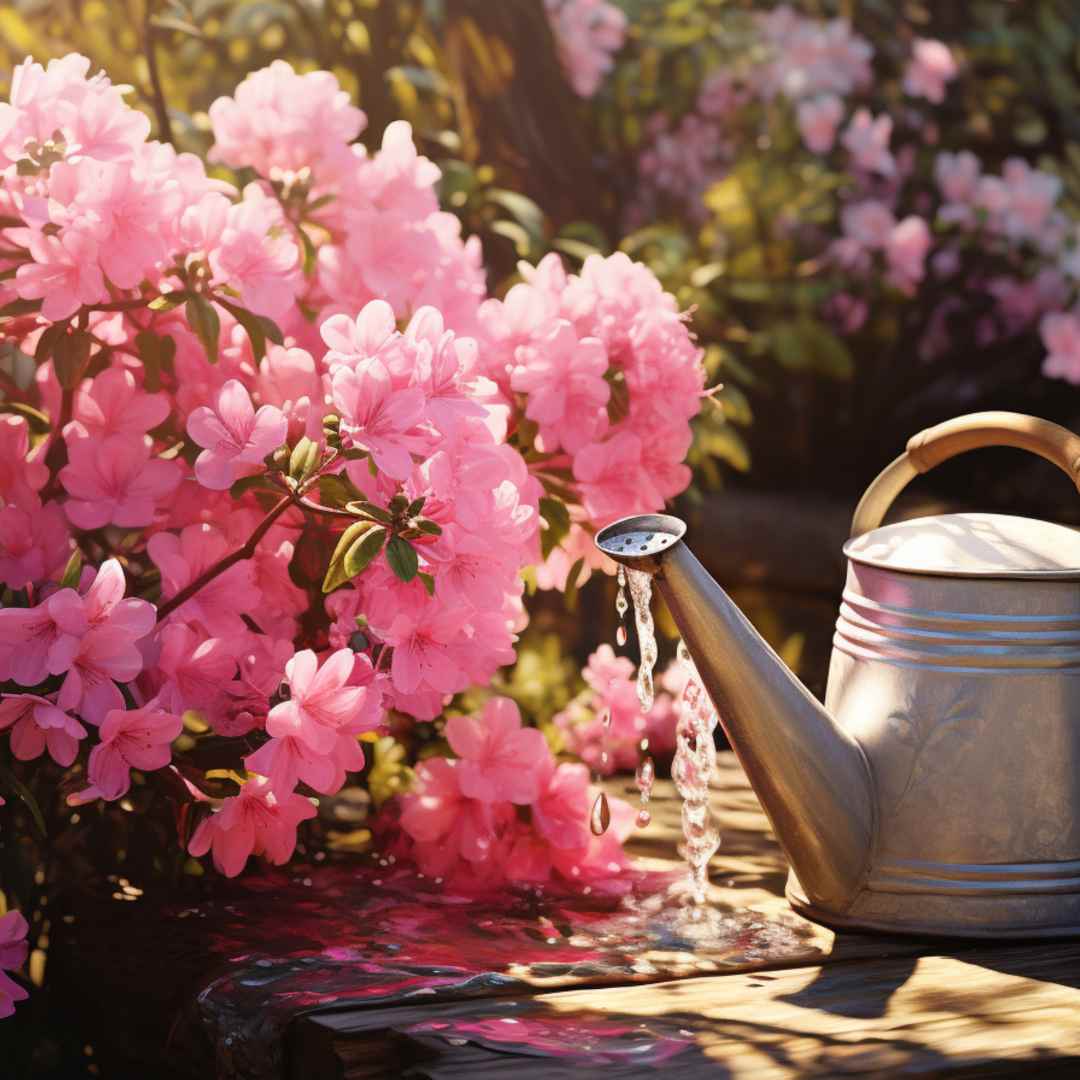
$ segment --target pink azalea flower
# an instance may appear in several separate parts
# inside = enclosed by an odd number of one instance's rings
[[[188,710],[200,711],[211,723],[221,705],[225,687],[233,678],[238,667],[232,650],[224,639],[203,636],[186,624],[177,622],[165,625],[158,635],[160,651],[154,668],[163,678],[156,695],[162,706],[179,716]]]
[[[603,377],[608,368],[607,352],[602,342],[594,338],[579,339],[569,321],[558,320],[533,344],[520,346],[517,352],[517,362],[511,373],[511,389],[527,394],[526,415],[540,427],[538,446],[547,453],[563,447],[571,453],[577,452],[582,446],[603,436],[608,426],[607,404],[611,389]]]
[[[62,570],[71,553],[71,540],[63,511],[57,502],[50,502],[43,506],[35,498],[22,505],[7,505],[0,508],[0,582],[13,589],[22,589],[28,586],[43,583]]]
[[[799,130],[805,144],[810,151],[817,154],[825,154],[833,149],[838,127],[843,115],[843,102],[835,95],[826,95],[821,97],[800,103],[797,110],[797,119]]]
[[[247,75],[231,97],[220,97],[210,105],[209,114],[215,141],[210,157],[236,168],[250,167],[267,179],[279,172],[294,173],[310,167],[322,183],[332,178],[353,159],[348,147],[366,126],[365,114],[351,104],[348,92],[341,88],[335,76],[326,70],[297,74],[288,62],[278,59],[265,68]]]
[[[368,451],[378,468],[394,479],[405,480],[413,466],[411,452],[414,442],[409,433],[422,417],[425,397],[419,388],[394,390],[388,370],[381,361],[373,360],[358,369],[338,368],[332,376],[332,395],[334,404],[341,416],[340,430],[345,445]]]
[[[436,757],[421,762],[416,769],[416,784],[413,792],[402,799],[401,826],[416,843],[417,859],[426,873],[443,875],[459,858],[471,863],[481,863],[489,858],[495,845],[497,829],[513,815],[510,805],[469,799],[462,794],[459,784],[460,763]]]
[[[291,856],[296,844],[296,830],[299,823],[315,816],[316,809],[311,800],[293,793],[281,799],[272,791],[268,780],[256,778],[245,783],[237,795],[224,800],[220,810],[200,823],[192,837],[188,850],[193,855],[200,856],[212,851],[214,866],[228,877],[234,877],[240,873],[250,855],[264,855],[273,865],[283,865]]]
[[[94,378],[83,383],[75,397],[74,418],[86,434],[98,440],[117,435],[138,439],[165,421],[170,412],[168,397],[162,393],[147,393],[139,388],[131,371],[117,367],[110,367]]]
[[[465,688],[467,683],[456,655],[456,647],[463,621],[461,608],[429,611],[426,607],[400,611],[383,634],[385,643],[393,647],[391,670],[394,687],[406,693],[411,693],[423,687],[444,694],[454,693]]]
[[[187,432],[196,443],[205,448],[195,461],[195,472],[200,484],[212,490],[226,490],[241,476],[253,474],[261,469],[264,458],[284,443],[288,430],[288,423],[281,411],[272,405],[263,405],[256,411],[246,388],[237,379],[229,379],[218,392],[212,407],[199,407],[190,414],[187,421]]]
[[[662,506],[663,502],[654,489],[647,474],[641,467],[642,445],[639,437],[627,430],[620,430],[604,442],[589,444],[578,453],[573,462],[573,472],[582,494],[583,504],[591,522],[598,527],[622,516],[644,511],[646,507]]]
[[[923,279],[925,271],[925,260],[932,244],[932,237],[926,221],[916,215],[911,215],[898,223],[891,231],[885,246],[891,281],[904,292],[912,294],[917,283]]]
[[[589,821],[591,810],[588,768],[582,764],[563,763],[556,766],[549,761],[543,775],[543,784],[531,808],[533,825],[542,838],[553,847],[570,850],[579,850],[589,847],[591,833]]]
[[[922,97],[935,104],[941,104],[944,100],[947,83],[953,80],[958,72],[958,66],[949,48],[942,42],[931,39],[916,39],[911,58],[905,71],[903,84],[905,92],[914,97]]]
[[[248,629],[241,615],[260,603],[261,594],[255,584],[253,568],[249,559],[236,564],[212,580],[182,605],[170,618],[200,624],[208,635],[228,640],[243,639]],[[172,533],[155,533],[146,545],[150,557],[162,573],[163,599],[169,599],[234,549],[222,532],[209,524],[187,526],[178,536]]]
[[[65,767],[71,765],[77,754],[79,741],[87,735],[86,729],[73,718],[46,698],[30,694],[4,695],[0,702],[0,730],[11,728],[11,747],[13,755],[19,760],[26,761],[36,759],[47,749],[54,761]]]
[[[89,530],[112,524],[127,528],[145,526],[152,522],[159,506],[175,491],[181,480],[181,467],[177,462],[151,458],[150,439],[132,439],[120,436],[100,440],[81,435],[74,423],[65,429],[69,461],[60,471],[60,480],[71,497],[64,508],[68,517],[77,528]]]
[[[1040,333],[1048,354],[1043,362],[1043,374],[1051,378],[1061,378],[1074,385],[1080,385],[1080,315],[1074,311],[1049,313],[1042,318],[1040,325]]]
[[[370,717],[366,707],[370,707],[371,698],[367,688],[349,684],[355,663],[355,654],[348,648],[330,654],[320,668],[315,653],[310,649],[297,652],[285,667],[290,691],[289,700],[279,703],[270,711],[267,721],[267,731],[272,736],[284,738],[291,736],[302,742],[312,751],[325,754],[335,750],[339,735],[347,733],[355,734],[366,729]]]
[[[26,920],[19,911],[10,911],[0,917],[0,969],[10,971],[20,969],[26,960],[28,948],[26,940],[29,930]]]
[[[628,24],[626,14],[615,5],[604,0],[545,0],[545,5],[558,48],[560,60],[571,86],[580,97],[587,98],[596,93],[606,74],[614,66],[614,55],[622,47]]]
[[[70,317],[83,305],[100,303],[108,298],[104,277],[97,261],[99,243],[84,230],[68,228],[58,235],[50,235],[28,230],[27,243],[33,261],[19,266],[14,287],[22,299],[43,299],[41,313],[45,319],[54,322]]]
[[[27,1000],[29,994],[18,984],[3,972],[17,970],[25,963],[28,951],[27,936],[29,932],[29,926],[20,912],[12,911],[0,917],[0,1019],[6,1018],[14,1014],[16,1002]]]
[[[896,225],[895,217],[886,205],[876,200],[865,200],[844,207],[841,213],[842,227],[845,235],[862,247],[874,250],[885,247]]]
[[[889,148],[893,125],[892,118],[884,114],[874,118],[867,108],[861,108],[855,112],[842,137],[843,146],[849,151],[857,168],[889,178],[896,174],[896,165]]]
[[[552,757],[543,734],[536,729],[522,728],[518,706],[509,698],[491,698],[478,717],[454,716],[447,721],[446,732],[451,747],[461,760],[458,775],[461,792],[464,796],[486,802],[505,801],[525,805],[537,799],[542,776]]]
[[[250,771],[267,777],[271,789],[277,797],[284,798],[296,788],[298,781],[302,781],[314,790],[323,794],[332,794],[340,790],[345,782],[347,773],[360,771],[365,765],[364,752],[354,734],[337,734],[330,750],[315,751],[301,738],[295,735],[286,735],[268,740],[262,747],[244,759],[245,767]]]
[[[153,771],[167,766],[171,759],[171,744],[181,733],[183,726],[181,718],[162,709],[155,699],[140,708],[127,710],[120,708],[109,711],[99,729],[100,742],[91,752],[88,765],[89,787],[69,798],[69,804],[76,805],[100,798],[108,801],[116,801],[130,789],[130,770]]]
[[[29,426],[23,417],[6,414],[0,416],[0,496],[5,503],[23,506],[40,506],[37,494],[48,482],[49,472],[40,454],[30,455]]]

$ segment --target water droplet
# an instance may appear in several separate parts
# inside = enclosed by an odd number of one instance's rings
[[[651,813],[646,809],[643,808],[638,811],[636,818],[636,824],[638,828],[645,828],[651,823]]]
[[[616,642],[619,647],[625,647],[628,637],[626,626],[622,624],[620,624],[617,629],[616,634]]]
[[[642,794],[651,793],[655,777],[655,768],[651,757],[645,756],[639,765],[636,774],[636,783]]]
[[[593,805],[590,818],[590,829],[594,836],[601,836],[606,832],[610,824],[610,810],[606,793],[601,792],[597,797]]]

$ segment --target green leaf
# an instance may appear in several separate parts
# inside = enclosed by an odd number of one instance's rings
[[[44,818],[37,802],[32,793],[22,782],[6,765],[0,764],[0,779],[7,790],[19,798],[27,808],[40,834],[43,838],[47,836],[47,830]]]
[[[350,578],[345,569],[345,558],[353,544],[359,540],[374,526],[369,522],[356,522],[348,527],[341,535],[331,557],[322,585],[322,593],[328,593],[346,583]]]
[[[161,373],[171,374],[176,351],[176,343],[170,335],[160,336],[149,330],[143,330],[136,335],[136,348],[143,363],[145,374],[145,388],[152,393],[161,389]]]
[[[319,478],[318,485],[320,500],[323,505],[338,508],[345,508],[348,503],[360,499],[362,494],[348,479],[345,475],[324,475]]]
[[[367,525],[366,532],[352,543],[345,555],[344,562],[344,569],[349,579],[354,578],[364,571],[367,567],[382,550],[387,536],[387,531],[385,527],[368,523],[361,523]]]
[[[544,215],[542,210],[533,200],[518,192],[506,189],[491,189],[487,194],[488,199],[508,212],[516,223],[525,229],[530,238],[538,240],[542,239],[544,228]]]
[[[67,588],[76,589],[79,583],[83,564],[82,552],[77,547],[70,557],[58,586],[62,589]]]
[[[414,548],[406,541],[397,536],[393,536],[387,546],[387,560],[395,575],[404,582],[410,582],[418,574],[418,557]]]
[[[442,534],[442,529],[435,521],[428,519],[422,519],[416,523],[416,528],[419,532],[427,535],[438,536]]]
[[[50,418],[45,414],[27,404],[13,401],[0,403],[0,413],[10,413],[23,417],[28,423],[31,430],[41,433],[48,432],[51,428]]]
[[[165,312],[173,310],[181,305],[188,298],[188,294],[184,290],[156,296],[148,305],[150,310],[156,312]]]
[[[267,339],[280,346],[283,342],[282,330],[270,319],[256,314],[243,306],[219,298],[217,302],[234,316],[244,329],[250,340],[255,360],[259,361],[265,356]]]
[[[29,300],[25,299],[17,299],[12,301],[0,308],[0,318],[7,317],[14,317],[39,311],[43,301],[40,299]]]
[[[84,331],[77,330],[73,333],[62,335],[53,346],[53,366],[59,383],[64,389],[73,390],[77,387],[85,372],[92,344],[92,337]]]
[[[208,361],[212,364],[218,363],[218,348],[220,332],[220,318],[213,304],[202,296],[193,293],[188,299],[185,306],[185,315],[190,327],[198,337],[204,348]]]
[[[568,508],[561,500],[548,496],[542,496],[539,502],[540,513],[547,526],[541,533],[542,556],[546,559],[551,552],[569,532],[571,522]]]
[[[431,574],[424,572],[418,572],[417,576],[424,586],[430,596],[434,596],[435,592],[435,579]]]
[[[50,326],[41,334],[33,354],[36,363],[41,364],[50,359],[56,346],[62,337],[66,336],[70,320],[65,320]]]
[[[317,260],[317,252],[313,241],[305,229],[301,228],[297,230],[301,240],[303,251],[302,271],[305,276],[310,276],[315,271]]]
[[[360,499],[346,504],[346,508],[350,513],[363,514],[389,525],[393,522],[393,516],[382,508],[363,499]]]

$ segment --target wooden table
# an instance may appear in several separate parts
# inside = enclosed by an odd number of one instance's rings
[[[352,1078],[568,1078],[598,1067],[610,1078],[654,1076],[658,1070],[678,1070],[679,1078],[880,1075],[998,1076],[1037,1068],[1044,1074],[1080,1075],[1080,943],[986,946],[832,932],[793,915],[782,897],[786,866],[734,756],[722,754],[714,806],[725,840],[712,865],[713,903],[719,922],[701,941],[663,906],[661,885],[682,869],[675,854],[680,809],[669,785],[658,785],[653,824],[631,844],[644,866],[639,899],[627,911],[596,894],[573,901],[530,895],[470,903],[398,866],[356,863],[239,879],[213,900],[172,914],[158,945],[162,965],[182,962],[196,974],[183,991],[184,1009],[170,1019],[171,1061],[186,1061],[191,1074],[252,1080]],[[85,941],[109,954],[79,959],[91,968],[121,961],[99,922]],[[211,1049],[215,1063],[192,1052],[195,1038]]]

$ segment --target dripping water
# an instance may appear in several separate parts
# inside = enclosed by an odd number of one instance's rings
[[[676,736],[676,752],[672,767],[672,778],[683,800],[682,819],[684,838],[684,854],[689,868],[687,885],[693,909],[700,914],[706,901],[709,861],[720,844],[720,836],[712,820],[709,808],[709,792],[716,759],[714,732],[718,717],[685,644],[681,640],[678,647],[678,657],[685,669],[687,678],[679,709]]]
[[[627,570],[630,593],[633,603],[640,655],[637,679],[637,694],[642,713],[649,713],[653,707],[655,695],[654,691],[653,674],[658,654],[651,608],[652,580],[647,573],[635,570]]]
[[[606,832],[610,824],[610,809],[606,793],[601,792],[594,802],[590,817],[590,829],[594,836],[601,836]]]

